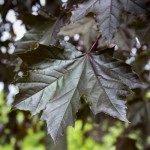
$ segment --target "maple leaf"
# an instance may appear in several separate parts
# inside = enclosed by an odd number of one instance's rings
[[[105,36],[109,43],[113,37],[114,34],[117,30],[121,23],[121,14],[123,11],[127,11],[132,13],[139,14],[144,13],[145,11],[143,7],[141,7],[140,3],[133,0],[94,0],[90,0],[80,5],[79,6],[79,7],[72,11],[72,15],[71,20],[73,22],[83,18],[85,16],[90,12],[92,12],[96,15],[96,19],[98,23],[98,29],[102,32],[103,36]]]
[[[68,125],[74,126],[76,113],[80,107],[80,97],[82,96],[86,97],[88,104],[89,102],[90,107],[94,114],[102,112],[106,113],[123,121],[127,121],[126,116],[126,112],[125,99],[126,95],[130,93],[130,88],[137,88],[146,85],[140,82],[137,77],[132,71],[129,65],[123,63],[117,60],[110,56],[110,49],[105,51],[94,51],[90,50],[83,52],[78,51],[72,44],[61,41],[63,48],[59,48],[54,46],[48,46],[39,44],[37,49],[20,54],[19,55],[30,67],[27,75],[17,81],[17,85],[19,88],[19,93],[16,97],[15,103],[15,107],[19,109],[31,111],[32,115],[34,115],[42,111],[42,115],[41,118],[47,122],[48,132],[55,141],[64,133]]]
[[[129,51],[133,48],[136,42],[135,37],[136,37],[135,34],[134,30],[131,29],[124,25],[123,24],[115,34],[113,39],[111,40],[115,42],[119,49]]]
[[[80,36],[80,41],[84,42],[83,43],[83,46],[87,49],[91,46],[92,42],[94,42],[95,41],[97,36],[98,36],[96,23],[94,18],[88,17],[87,17],[83,18],[83,19],[76,22],[72,24],[72,23],[63,27],[58,34],[59,35],[74,37],[75,34],[79,34]]]
[[[29,51],[38,47],[38,43],[45,45],[52,45],[56,44],[58,40],[57,35],[57,34],[62,26],[65,24],[66,16],[63,15],[65,14],[61,14],[59,18],[54,18],[56,17],[43,14],[39,14],[38,18],[35,16],[31,15],[27,15],[27,16],[23,18],[24,20],[33,26],[32,29],[27,32],[21,40],[15,43],[16,44],[16,48],[15,53],[21,53],[25,51]],[[36,23],[34,25],[33,21],[29,21],[29,18],[27,18],[26,17],[29,17],[34,20],[35,20]],[[37,19],[39,18],[39,20]]]
[[[129,118],[131,122],[130,127],[135,126],[139,124],[146,124],[146,131],[147,129],[149,133],[150,132],[149,128],[150,122],[150,112],[149,110],[150,104],[148,100],[148,97],[146,97],[146,93],[142,89],[138,89],[134,91],[136,92],[129,95],[127,99],[129,112],[128,114],[128,118]],[[148,117],[145,117],[146,116]]]
[[[144,44],[146,44],[149,48],[150,44],[149,45],[150,37],[150,33],[149,35],[150,29],[150,21],[148,17],[150,16],[147,15],[143,16],[142,14],[142,16],[138,16],[137,18],[137,16],[133,16],[132,18],[132,22],[130,22],[130,24],[128,26],[133,29],[135,30],[135,36],[138,37],[139,41],[140,41],[141,45]]]

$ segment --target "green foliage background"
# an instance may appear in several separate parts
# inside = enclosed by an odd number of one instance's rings
[[[116,148],[115,144],[117,140],[117,139],[123,132],[123,123],[119,121],[117,121],[114,125],[110,127],[107,121],[108,120],[104,121],[101,127],[102,131],[106,133],[100,138],[102,138],[100,143],[96,142],[93,137],[96,137],[98,133],[97,131],[93,132],[93,136],[87,136],[86,133],[92,131],[95,127],[99,127],[98,126],[97,124],[92,124],[92,120],[88,119],[90,121],[84,125],[82,121],[81,120],[77,120],[75,126],[75,128],[72,127],[68,127],[67,134],[67,136],[68,150],[108,150],[106,149],[112,150],[116,150]],[[44,141],[43,140],[46,134],[46,131],[41,128],[45,124],[41,121],[37,123],[38,118],[34,117],[32,120],[32,126],[24,130],[27,130],[27,134],[19,141],[17,141],[16,137],[14,136],[11,137],[10,142],[6,143],[6,136],[10,134],[11,134],[11,129],[7,128],[4,129],[4,134],[0,138],[0,150],[14,150],[14,145],[18,142],[19,142],[20,146],[21,146],[21,150],[46,150]],[[9,118],[8,116],[11,110],[11,107],[6,105],[5,102],[5,96],[4,92],[0,92],[0,127],[1,127],[7,123],[9,123]],[[143,149],[142,144],[142,140],[140,136],[140,130],[132,132],[127,136],[131,139],[137,140],[136,141],[136,145],[138,150],[142,150]],[[16,117],[17,123],[18,125],[24,123],[25,115],[22,111],[17,111],[17,115]],[[147,98],[150,98],[150,93],[149,91],[146,95]],[[147,142],[149,145],[150,141],[150,137],[148,137]],[[38,130],[35,133],[34,127],[35,129],[35,125]]]
[[[93,124],[89,123],[85,124],[84,128],[82,130],[83,125],[82,121],[78,120],[77,122],[76,120],[75,128],[69,127],[68,126],[67,136],[68,146],[68,150],[105,150],[103,149],[115,150],[115,146],[113,146],[117,137],[122,133],[122,124],[119,122],[117,122],[116,126],[110,127],[111,128],[106,127],[109,125],[105,124],[103,126],[103,131],[108,130],[108,134],[104,135],[102,139],[102,144],[96,143],[92,137],[85,138],[84,133],[85,133],[93,129]],[[40,129],[43,124],[43,122],[41,122],[37,124],[36,120],[36,118],[33,119],[33,124],[35,124],[35,122],[38,129],[39,127],[39,131],[35,132],[34,131],[32,127],[27,129],[27,135],[20,142],[22,149],[23,150],[45,150],[45,148],[44,143],[40,143],[40,142],[44,137],[46,133],[42,130]],[[10,113],[11,108],[10,106],[6,106],[4,98],[4,93],[0,91],[0,126],[2,126],[7,123],[9,122],[8,114]],[[6,135],[11,133],[10,129],[5,129],[5,135],[3,135],[0,139],[0,150],[13,150],[14,148],[14,144],[17,142],[14,136],[11,138],[10,143],[5,144],[1,144],[6,142],[4,140]],[[17,123],[20,124],[23,122],[25,116],[24,115],[21,111],[17,111]]]

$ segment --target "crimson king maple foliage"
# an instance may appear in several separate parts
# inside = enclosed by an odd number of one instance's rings
[[[61,135],[63,135],[69,125],[74,126],[76,118],[76,114],[80,108],[81,104],[81,96],[88,103],[91,110],[95,115],[101,112],[108,114],[123,121],[129,121],[126,117],[126,96],[132,93],[132,89],[143,88],[149,87],[147,83],[142,82],[134,71],[132,71],[131,66],[118,59],[113,55],[115,47],[110,44],[124,43],[128,38],[126,35],[124,39],[117,38],[116,34],[120,34],[121,38],[124,30],[120,31],[123,25],[126,30],[130,25],[130,30],[135,31],[140,31],[143,26],[139,26],[133,18],[148,15],[149,10],[142,1],[126,0],[90,0],[84,2],[72,10],[62,9],[62,12],[58,18],[41,11],[38,16],[29,15],[36,21],[31,26],[31,30],[28,31],[20,41],[16,42],[16,55],[21,58],[23,62],[28,66],[23,77],[18,78],[15,82],[19,88],[19,92],[15,98],[14,107],[23,110],[28,110],[34,115],[41,112],[41,119],[46,121],[48,130],[49,133],[55,142]],[[76,33],[80,34],[82,41],[80,39],[77,44],[70,40],[67,42],[61,37],[68,35],[72,38]],[[130,40],[134,42],[134,38],[144,39],[145,35],[134,32]],[[141,44],[144,44],[144,40],[141,40]]]

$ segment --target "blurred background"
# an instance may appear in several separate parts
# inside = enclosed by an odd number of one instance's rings
[[[14,98],[18,91],[16,87],[12,84],[16,71],[18,76],[22,76],[23,73],[18,69],[18,61],[14,53],[15,48],[14,46],[14,42],[22,38],[25,33],[30,29],[27,22],[22,15],[25,13],[31,13],[36,16],[39,9],[45,10],[55,16],[59,16],[60,8],[68,3],[70,10],[76,4],[83,1],[83,0],[41,0],[0,0],[0,150],[73,150],[144,150],[150,150],[150,93],[149,89],[136,89],[134,94],[130,95],[127,99],[128,110],[127,108],[129,123],[125,123],[112,118],[104,114],[100,114],[94,117],[88,108],[86,104],[84,104],[78,113],[75,128],[69,127],[66,134],[54,145],[50,136],[47,135],[46,130],[45,123],[39,120],[39,116],[35,116],[31,118],[30,112],[19,111],[10,109],[13,102]],[[116,56],[128,64],[133,64],[134,68],[140,75],[141,79],[148,83],[150,82],[150,60],[149,43],[141,43],[136,36],[131,45],[130,35],[125,35],[122,32],[122,36],[128,36],[129,41],[125,43],[119,43],[118,46]],[[76,33],[74,37],[75,41],[79,40],[79,33]],[[69,40],[68,36],[64,36],[64,40]],[[131,31],[125,31],[126,34]],[[115,37],[119,38],[120,34]],[[150,39],[149,35],[147,38]]]

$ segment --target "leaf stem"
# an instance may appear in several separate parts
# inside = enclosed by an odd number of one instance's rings
[[[92,52],[92,51],[95,47],[98,42],[98,41],[101,37],[101,35],[99,35],[96,40],[93,44],[88,51],[90,52],[88,53]]]

